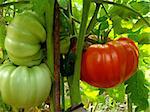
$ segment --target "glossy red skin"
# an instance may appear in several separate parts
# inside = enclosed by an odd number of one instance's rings
[[[118,38],[120,39],[109,42],[105,44],[95,44],[90,46],[83,54],[82,61],[81,76],[81,80],[84,81],[93,86],[101,88],[110,88],[122,83],[123,82],[128,79],[133,75],[137,68],[138,64],[138,49],[132,40],[128,38]]]

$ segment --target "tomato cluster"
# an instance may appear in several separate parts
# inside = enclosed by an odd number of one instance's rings
[[[51,73],[46,65],[47,64],[41,63],[43,55],[42,49],[40,44],[46,41],[46,32],[43,26],[40,22],[36,13],[30,11],[26,11],[26,12],[20,14],[14,18],[7,28],[7,34],[5,40],[5,47],[9,58],[14,64],[7,63],[2,65],[0,68],[0,91],[3,101],[15,107],[20,108],[29,108],[33,106],[37,106],[44,102],[48,96],[50,91],[52,79],[51,81]]]
[[[138,64],[138,49],[135,44],[131,39],[127,38],[120,38],[117,40],[111,41],[105,44],[94,44],[87,48],[87,49],[83,54],[82,62],[81,75],[81,80],[86,82],[93,86],[101,88],[108,88],[113,87],[123,82],[128,79],[133,75],[137,68]]]

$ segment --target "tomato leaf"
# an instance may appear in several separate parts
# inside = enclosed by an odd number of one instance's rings
[[[150,33],[144,33],[140,34],[140,36],[141,37],[138,42],[140,44],[150,44]]]
[[[138,41],[140,37],[139,33],[140,34],[141,29],[140,29],[136,31],[128,30],[128,37],[137,42],[138,42]]]
[[[122,28],[121,23],[121,19],[122,21],[121,17],[118,16],[114,16],[112,19],[113,23],[114,33],[117,34],[121,34],[126,33],[128,29],[126,28]]]
[[[69,0],[58,0],[58,2],[61,8],[62,7],[65,9],[67,9],[67,6],[69,2]]]
[[[110,8],[109,12],[111,17],[119,16],[120,18],[124,19],[137,18],[136,14],[133,12],[129,10],[122,7],[119,7],[118,6]]]
[[[31,2],[33,5],[32,9],[35,11],[37,12],[35,13],[39,13],[37,14],[42,15],[44,13],[46,6],[45,6],[48,2],[48,0],[31,0]]]
[[[144,15],[148,13],[150,8],[150,4],[149,6],[150,3],[148,2],[143,1],[139,2],[135,1],[137,2],[134,1],[132,2],[130,2],[130,6],[132,7],[140,13]]]
[[[133,26],[133,30],[137,30],[143,27],[147,27],[148,26],[144,21],[143,19],[138,19],[138,20]],[[150,18],[146,17],[143,17],[148,21],[150,21]]]
[[[103,16],[99,18],[96,20],[99,22],[107,21],[105,20],[109,19],[105,16]]]
[[[107,89],[107,91],[110,97],[112,97],[115,101],[119,102],[123,102],[125,97],[125,88],[124,84],[122,84],[120,85],[115,88]]]
[[[138,110],[143,110],[147,109],[149,105],[148,102],[148,95],[149,91],[147,86],[146,83],[146,82],[143,71],[142,70],[138,70],[135,74],[136,75],[134,75],[127,81],[126,82],[127,87],[126,88],[126,94],[129,94],[129,97],[134,104],[136,105]]]

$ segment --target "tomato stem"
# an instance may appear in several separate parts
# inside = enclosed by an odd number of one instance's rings
[[[77,42],[76,60],[75,63],[74,71],[74,75],[70,77],[69,77],[68,81],[69,79],[70,90],[71,102],[72,106],[74,106],[80,103],[81,103],[80,88],[80,82],[79,84],[80,78],[80,71],[81,63],[82,53],[84,42],[84,38],[85,40],[84,36],[86,32],[86,26],[88,18],[88,14],[90,7],[90,0],[83,0],[82,18],[81,23],[79,34]]]
[[[87,34],[92,30],[95,25],[97,21],[96,18],[97,20],[97,15],[99,11],[100,5],[102,4],[96,4],[96,7],[93,15],[89,23],[87,28],[86,33]]]
[[[132,112],[132,102],[130,98],[130,95],[128,93],[127,98],[128,110],[128,112]]]
[[[59,6],[57,2],[55,2],[55,12],[54,27],[54,80],[55,96],[55,112],[59,112],[61,110],[60,107],[60,26],[59,21],[60,17],[59,19],[60,13]]]
[[[64,78],[65,77],[61,76],[61,86],[62,90],[61,88],[62,100],[62,112],[66,111],[65,110],[65,100],[64,87]]]
[[[70,27],[70,34],[73,35],[75,34],[75,27],[74,22],[72,18],[72,14],[73,16],[72,11],[72,0],[69,0],[69,14],[70,24],[71,22]]]
[[[53,24],[54,10],[54,6],[55,0],[49,0],[47,4],[45,5],[47,5],[46,8],[45,16],[46,24],[47,38],[46,42],[47,46],[47,62],[49,67],[52,74],[54,74],[54,57],[53,53],[54,55],[53,50],[53,33],[52,35],[53,31]],[[52,86],[52,89],[50,95],[50,111],[53,112],[54,112],[54,86]]]

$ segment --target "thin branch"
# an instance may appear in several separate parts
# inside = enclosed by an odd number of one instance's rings
[[[141,18],[142,18],[145,23],[150,27],[150,23],[137,11],[132,8],[129,7],[125,5],[113,2],[109,1],[99,0],[93,0],[91,1],[97,3],[102,4],[100,3],[111,4],[117,6],[122,7],[129,10],[133,12]]]
[[[81,22],[77,20],[74,16],[71,16],[72,20],[77,23],[80,24]]]
[[[69,0],[69,14],[70,24],[71,22],[70,27],[70,34],[73,35],[75,34],[75,27],[74,22],[72,18],[73,14],[72,9],[72,0]]]
[[[127,96],[127,100],[128,112],[132,112],[132,102],[130,98],[130,97],[129,93]]]
[[[96,4],[96,7],[93,15],[89,23],[87,28],[86,33],[89,33],[93,28],[97,21],[96,18],[97,20],[97,15],[99,11],[100,5],[102,4]]]
[[[102,3],[102,8],[103,8],[106,14],[109,18],[111,21],[111,18],[108,13],[104,5]]]
[[[8,6],[21,4],[27,4],[31,2],[29,1],[19,1],[17,2],[12,2],[4,3],[0,4],[0,8],[7,7]]]
[[[55,95],[55,112],[60,112],[61,108],[60,110],[60,26],[59,22],[60,12],[59,8],[58,3],[55,3],[55,12],[54,27],[54,79]]]

